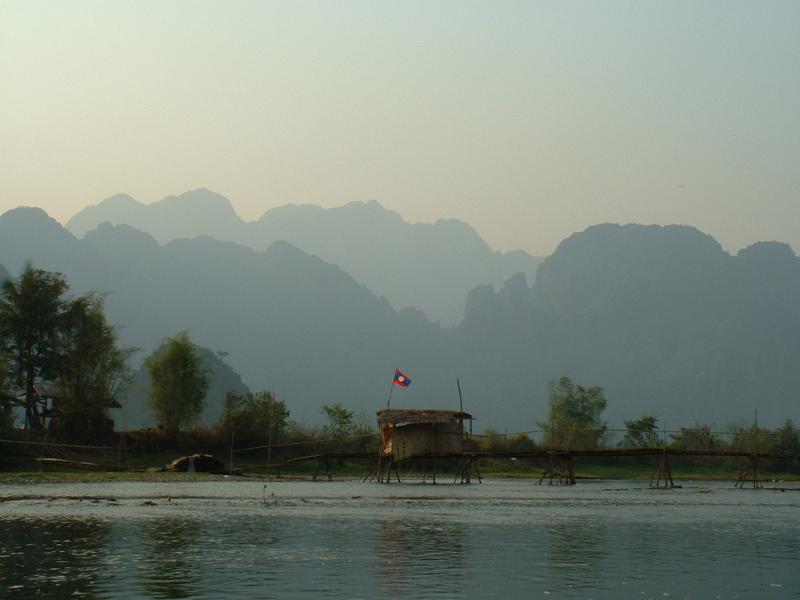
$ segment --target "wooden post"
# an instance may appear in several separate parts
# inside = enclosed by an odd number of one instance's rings
[[[650,478],[650,487],[660,488],[663,479],[663,488],[673,488],[674,484],[668,460],[667,445],[667,436],[666,421],[663,421],[663,441],[662,448],[656,473]]]
[[[478,462],[478,458],[476,457],[472,457],[474,462],[474,464],[475,472],[478,478],[479,483],[482,483],[482,479],[479,471]]]
[[[41,446],[41,452],[40,459],[45,459],[45,452],[47,441],[48,431],[49,430],[45,429],[44,437],[44,441]],[[44,467],[45,461],[43,460],[39,460],[40,472],[44,472]]]
[[[127,438],[126,434],[123,433],[123,448],[124,456],[125,470],[130,470],[129,457],[127,449]]]
[[[276,398],[275,394],[271,399],[269,424],[268,433],[267,461],[266,472],[268,481],[271,481],[270,469],[271,461],[272,433],[273,427],[274,405]]]
[[[438,456],[438,424],[434,423],[433,429],[434,437],[434,457]],[[432,475],[433,485],[436,485],[436,458],[431,461],[432,467]]]
[[[391,399],[395,383],[395,376],[397,372],[397,368],[392,376],[389,395],[388,394],[387,407],[387,411],[390,407]]]
[[[752,471],[753,469],[752,479],[753,489],[756,489],[760,487],[758,467],[758,412],[756,408],[754,415],[754,429],[753,452],[753,458]]]
[[[229,462],[229,474],[232,474],[233,470],[233,462],[234,440],[234,430],[232,425],[231,430],[231,439],[230,443]]]

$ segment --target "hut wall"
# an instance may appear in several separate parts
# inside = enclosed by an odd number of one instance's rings
[[[462,437],[462,424],[458,421],[434,424],[426,423],[409,424],[397,427],[392,431],[391,447],[394,460],[398,461],[421,456],[437,456],[463,452]]]

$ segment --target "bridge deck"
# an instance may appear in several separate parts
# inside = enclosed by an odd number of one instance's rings
[[[554,456],[578,458],[611,458],[615,457],[666,456],[715,457],[744,458],[753,458],[754,452],[719,450],[690,450],[667,448],[617,448],[613,449],[572,450],[562,449],[517,451],[480,451],[420,456],[414,458],[419,460],[442,459],[518,458],[535,458],[544,459]],[[349,453],[334,452],[332,453],[318,453],[289,459],[282,463],[267,465],[269,469],[278,469],[293,464],[310,461],[343,460],[376,460],[379,455],[375,452],[353,452]],[[800,461],[800,455],[783,454],[757,453],[758,459],[776,459],[792,461]]]

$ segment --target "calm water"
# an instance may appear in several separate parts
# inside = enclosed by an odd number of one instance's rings
[[[690,484],[679,490],[653,490],[631,482],[582,482],[571,488],[536,486],[530,481],[491,480],[469,486],[442,485],[285,482],[256,482],[41,484],[0,486],[0,496],[55,495],[57,499],[27,499],[0,503],[0,596],[4,598],[57,597],[136,598],[459,598],[800,598],[800,491],[734,490],[730,484]]]

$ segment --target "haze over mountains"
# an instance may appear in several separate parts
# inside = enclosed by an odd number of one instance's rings
[[[800,262],[788,245],[764,241],[741,251],[735,256],[728,255],[713,238],[687,226],[608,225],[594,226],[565,240],[540,268],[535,285],[528,289],[520,279],[513,279],[498,293],[482,287],[471,292],[465,320],[457,333],[476,370],[482,362],[480,349],[494,361],[496,373],[492,389],[511,396],[527,372],[534,386],[565,374],[588,384],[597,383],[607,390],[610,416],[653,414],[675,425],[699,420],[722,427],[736,420],[752,422],[753,411],[774,422],[784,417],[798,418],[799,410],[796,396],[800,378]]]
[[[311,205],[287,205],[269,210],[258,220],[246,223],[238,216],[227,198],[205,189],[196,189],[146,206],[127,195],[119,194],[80,211],[67,222],[66,228],[80,238],[103,222],[129,225],[152,236],[162,245],[176,239],[207,235],[223,241],[231,241],[258,250],[267,249],[273,242],[283,240],[339,266],[375,293],[386,297],[396,308],[413,307],[423,311],[431,320],[447,325],[456,325],[462,318],[466,294],[474,285],[485,284],[499,285],[516,272],[523,272],[531,281],[541,260],[521,251],[503,253],[493,251],[468,224],[457,220],[440,220],[432,224],[408,224],[398,213],[384,209],[377,201],[349,203],[342,207],[327,209]]]
[[[15,209],[0,217],[0,262],[16,273],[27,259],[44,268],[65,273],[77,294],[89,290],[110,291],[106,306],[110,320],[122,324],[121,339],[148,354],[167,336],[188,329],[197,345],[231,353],[227,360],[242,376],[252,390],[270,389],[291,403],[293,418],[318,421],[321,404],[338,401],[354,407],[373,410],[376,398],[383,397],[395,365],[404,364],[411,370],[441,343],[440,329],[428,322],[418,310],[397,311],[335,265],[331,265],[284,242],[277,242],[262,252],[207,237],[174,241],[162,247],[150,236],[127,226],[103,225],[80,241],[39,209]],[[417,378],[426,370],[420,365]]]
[[[731,422],[749,422],[756,407],[760,422],[774,426],[785,418],[800,419],[796,391],[800,386],[800,261],[786,244],[761,242],[731,256],[710,236],[688,226],[597,225],[566,239],[543,263],[532,286],[524,275],[511,276],[500,289],[481,284],[468,292],[464,321],[455,328],[440,327],[415,309],[397,310],[339,267],[281,241],[261,251],[207,237],[174,241],[162,246],[149,235],[125,225],[102,225],[79,239],[38,209],[17,209],[0,216],[0,263],[16,274],[26,261],[67,274],[75,293],[91,290],[109,291],[107,306],[110,319],[122,325],[122,339],[149,354],[165,336],[187,328],[199,346],[231,352],[226,361],[252,390],[271,389],[288,402],[294,419],[318,422],[320,405],[335,402],[371,414],[385,403],[394,367],[402,368],[414,379],[411,387],[394,394],[393,406],[457,406],[455,378],[461,378],[466,408],[479,418],[478,424],[529,430],[546,414],[547,382],[565,374],[583,385],[602,385],[609,401],[607,417],[614,424],[648,413],[667,420],[669,427],[706,422],[721,428]]]
[[[249,392],[240,375],[215,352],[207,348],[197,347],[196,349],[210,373],[209,388],[206,395],[204,408],[200,417],[200,422],[206,425],[214,425],[222,417],[225,396],[230,392],[239,395]],[[147,368],[142,364],[136,371],[132,381],[120,396],[121,409],[112,410],[112,415],[118,428],[123,429],[136,429],[152,427],[156,424],[156,418],[148,403],[151,381]]]

